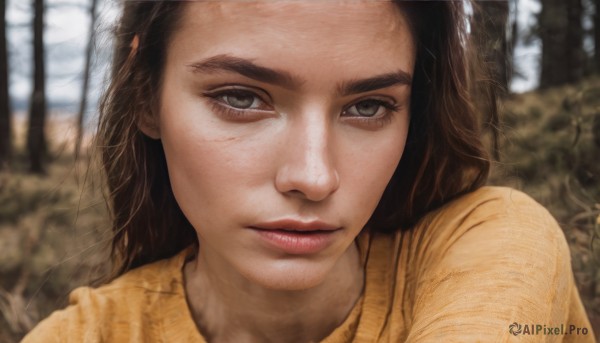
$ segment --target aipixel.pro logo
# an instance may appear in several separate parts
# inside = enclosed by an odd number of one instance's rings
[[[578,327],[575,325],[569,324],[571,325],[560,324],[560,326],[551,326],[539,324],[521,324],[517,322],[513,322],[513,323],[509,325],[509,333],[515,336],[522,335],[556,335],[554,336],[563,335],[587,335],[589,331],[587,327]]]

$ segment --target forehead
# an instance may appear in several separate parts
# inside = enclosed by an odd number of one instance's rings
[[[301,72],[322,74],[324,65],[330,66],[328,72],[355,70],[375,66],[392,70],[403,69],[411,73],[414,62],[414,46],[408,23],[398,6],[390,1],[332,1],[328,0],[316,1],[273,0],[269,1],[213,1],[189,2],[185,6],[181,20],[171,41],[169,55],[174,55],[184,63],[192,63],[196,60],[222,54],[251,59],[260,64],[282,69],[293,69]]]
[[[193,24],[210,28],[225,23],[234,23],[238,27],[242,27],[255,31],[264,31],[256,24],[269,24],[277,26],[284,26],[291,30],[320,31],[324,30],[338,31],[342,28],[358,34],[368,28],[373,29],[373,33],[383,33],[397,29],[399,24],[400,9],[392,1],[370,0],[355,1],[349,0],[336,1],[328,0],[267,0],[259,1],[221,0],[219,1],[193,1],[187,3],[184,18],[186,24]],[[333,23],[344,26],[336,28],[332,26]]]

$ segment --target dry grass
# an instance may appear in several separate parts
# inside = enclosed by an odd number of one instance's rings
[[[106,259],[106,243],[109,236],[107,217],[103,198],[100,192],[97,176],[88,172],[87,161],[74,162],[67,135],[55,140],[51,149],[55,154],[45,176],[32,175],[25,172],[26,166],[22,156],[17,155],[11,169],[0,174],[0,342],[16,342],[40,320],[56,309],[65,306],[69,291],[75,287],[87,283],[102,274]],[[52,123],[51,128],[64,127],[65,123]],[[66,131],[58,130],[61,135]]]
[[[600,132],[594,132],[594,122],[600,123],[600,78],[592,78],[575,86],[568,86],[514,96],[504,102],[505,135],[502,148],[502,161],[492,177],[492,183],[507,184],[525,191],[549,209],[561,225],[571,248],[572,264],[579,290],[596,334],[600,340],[600,174]]]

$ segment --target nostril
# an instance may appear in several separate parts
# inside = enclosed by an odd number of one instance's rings
[[[287,193],[291,195],[298,196],[304,196],[304,193],[301,191],[294,189],[287,192]]]
[[[321,201],[327,198],[337,190],[340,182],[339,177],[331,150],[331,145],[322,139],[304,140],[305,144],[295,144],[293,149],[286,150],[277,171],[275,178],[275,186],[278,191],[283,194],[312,201]],[[307,146],[306,142],[311,142]]]
[[[310,177],[310,175],[302,173],[303,177],[299,176],[299,174],[280,176],[276,182],[276,187],[280,193],[293,197],[305,199],[311,201],[323,201],[331,195],[336,192],[339,187],[339,178],[336,171],[328,174]]]

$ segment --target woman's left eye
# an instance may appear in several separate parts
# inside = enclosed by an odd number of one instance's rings
[[[361,117],[365,118],[378,117],[385,116],[387,112],[391,110],[393,111],[397,110],[397,106],[391,103],[382,100],[372,99],[367,99],[354,104],[343,111],[342,116],[351,117]]]

